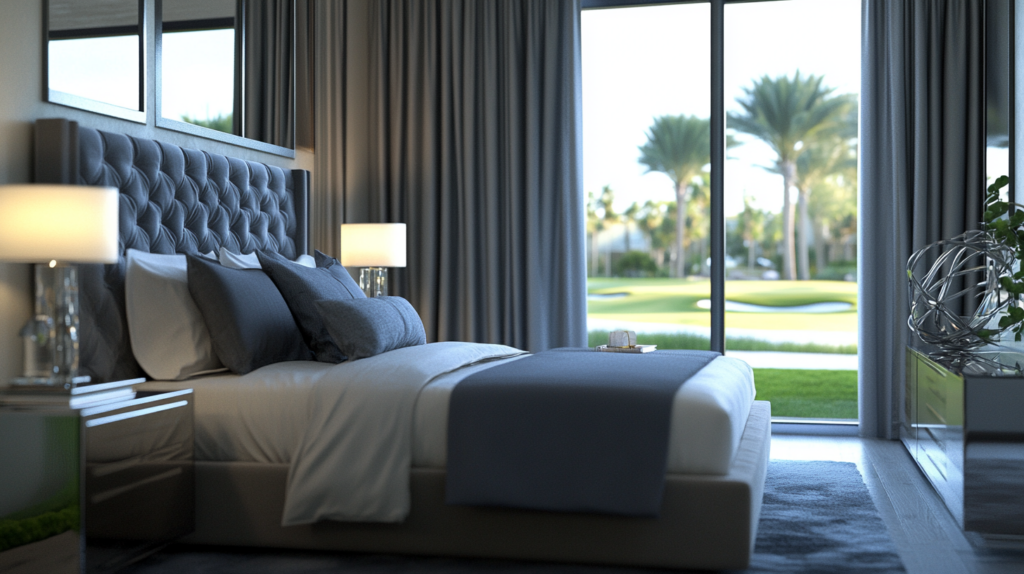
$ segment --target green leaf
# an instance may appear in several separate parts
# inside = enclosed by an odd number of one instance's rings
[[[993,183],[989,185],[987,189],[989,193],[997,192],[1003,187],[1009,184],[1009,179],[1007,175],[1002,175],[997,178]]]

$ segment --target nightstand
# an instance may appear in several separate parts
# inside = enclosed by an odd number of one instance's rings
[[[25,391],[0,395],[0,546],[0,572],[112,572],[143,557],[194,529],[193,395],[190,389],[167,392],[135,392],[132,386],[141,380],[78,387],[74,395],[35,395]],[[38,524],[50,525],[49,529],[38,529]],[[84,559],[78,552],[84,543]]]

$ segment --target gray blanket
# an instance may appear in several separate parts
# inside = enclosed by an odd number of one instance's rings
[[[661,350],[647,354],[600,353],[589,349],[558,349],[533,355],[471,375],[455,386],[450,399],[446,496],[448,504],[500,506],[556,511],[595,512],[656,517],[662,499],[672,403],[679,386],[720,354],[715,352]]]

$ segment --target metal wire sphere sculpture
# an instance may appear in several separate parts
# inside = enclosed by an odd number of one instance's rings
[[[986,328],[992,335],[1003,330],[988,324],[1010,303],[1010,295],[1000,287],[1000,277],[1011,274],[1014,261],[1014,251],[983,231],[969,231],[951,239],[935,242],[914,253],[908,260],[907,268],[910,294],[910,313],[908,324],[921,340],[951,354],[968,352],[989,343],[977,333]],[[976,299],[977,307],[971,315],[961,315],[959,309],[970,308],[965,303]],[[928,263],[937,251],[934,263],[928,267]],[[979,275],[983,277],[983,281],[976,281]]]

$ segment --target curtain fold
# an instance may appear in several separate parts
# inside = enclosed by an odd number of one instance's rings
[[[336,0],[310,0],[311,24],[315,55],[312,68],[312,103],[315,128],[312,132],[314,152],[314,165],[310,201],[311,246],[333,257],[340,256],[340,225],[344,217],[346,137],[347,128],[345,111],[346,91],[346,16],[347,2]]]
[[[916,0],[912,1],[864,0],[862,6],[862,74],[859,182],[859,414],[861,436],[895,439],[899,436],[905,380],[905,346],[909,339],[906,264],[911,253],[930,243],[979,227],[985,188],[984,45],[984,3],[961,0]]]
[[[315,149],[315,68],[317,48],[316,39],[315,0],[295,0],[295,148]]]
[[[396,292],[410,300],[420,313],[429,339],[504,343],[533,351],[559,346],[586,345],[586,280],[581,155],[581,93],[579,1],[515,0],[375,0],[370,11],[370,216],[372,222],[406,222],[409,236],[408,268],[392,273]]]
[[[244,73],[242,133],[244,137],[294,149],[294,94],[292,89],[293,65],[293,0],[256,0],[241,2],[243,27]]]

